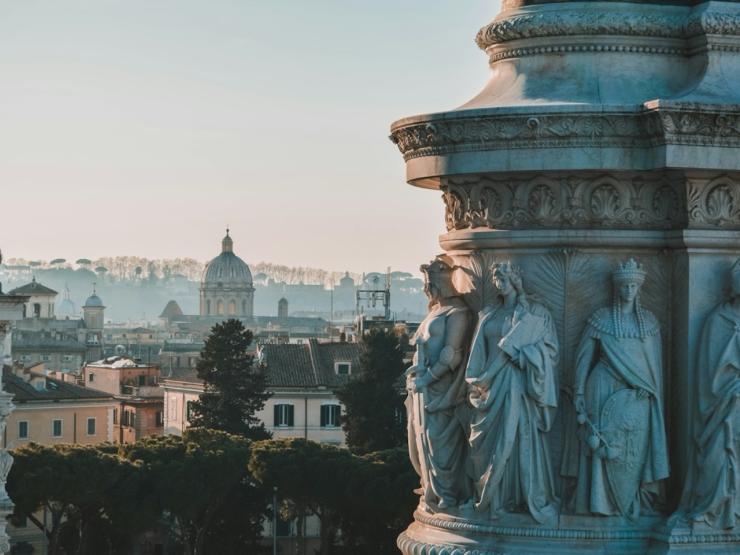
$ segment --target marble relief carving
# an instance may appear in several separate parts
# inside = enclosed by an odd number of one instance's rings
[[[471,411],[469,445],[475,495],[473,504],[476,511],[495,519],[502,513],[526,512],[541,524],[553,524],[557,519],[558,503],[545,435],[552,426],[557,408],[557,388],[555,369],[558,351],[558,341],[552,317],[544,306],[527,299],[519,269],[506,261],[493,266],[493,279],[500,296],[499,303],[485,307],[479,317],[465,374]]]
[[[421,506],[429,511],[473,515],[475,519],[492,520],[511,513],[527,513],[539,524],[552,525],[561,511],[546,438],[556,419],[560,386],[557,371],[559,345],[556,321],[546,307],[525,292],[520,268],[507,261],[498,261],[488,253],[471,253],[466,267],[455,266],[451,258],[441,257],[423,268],[431,310],[415,335],[416,353],[413,365],[407,372],[410,456],[421,479]],[[662,499],[661,481],[669,475],[662,392],[663,374],[661,332],[657,317],[642,307],[639,296],[647,271],[632,258],[618,265],[613,274],[613,304],[592,314],[570,363],[574,369],[565,373],[573,387],[568,396],[576,411],[564,411],[562,475],[575,481],[568,513],[635,518],[659,509]],[[588,258],[566,251],[555,256],[563,259],[565,275],[591,273]],[[577,319],[562,306],[562,334],[572,338]],[[452,274],[458,268],[467,279],[467,290],[453,286]],[[471,342],[471,310],[480,311]],[[540,283],[539,290],[556,297],[552,291]],[[587,274],[575,281],[594,283]]]
[[[617,176],[604,174],[587,178],[571,176],[498,179],[480,178],[460,178],[444,180],[445,221],[448,231],[472,228],[488,227],[493,229],[587,227],[627,228],[636,226],[660,229],[668,229],[681,226],[685,211],[683,197],[679,192],[683,184],[662,174],[653,177],[635,176]]]
[[[679,514],[688,516],[689,521],[705,523],[716,529],[737,529],[740,525],[740,259],[731,268],[731,298],[715,307],[705,322],[699,346],[697,365],[697,413],[694,433],[696,454],[688,476]]]
[[[567,435],[563,469],[566,476],[575,478],[577,482],[573,503],[577,514],[618,515],[635,518],[643,511],[654,509],[660,497],[660,481],[668,477],[669,469],[662,399],[662,350],[659,324],[654,315],[641,307],[639,293],[646,276],[644,269],[631,258],[613,272],[614,298],[612,306],[599,309],[589,319],[576,355],[575,368],[574,402],[579,424],[576,434]]]
[[[694,178],[687,181],[687,207],[690,227],[712,227],[735,228],[740,226],[740,182],[732,179],[728,176],[720,176],[711,180]]]
[[[413,365],[407,371],[407,388],[408,442],[411,461],[421,480],[421,505],[433,512],[454,507],[470,498],[470,482],[465,473],[467,454],[467,438],[459,410],[465,401],[466,389],[464,368],[471,324],[470,311],[452,284],[453,263],[445,257],[439,257],[429,264],[421,267],[425,280],[425,291],[429,299],[429,312],[414,337],[416,348]]]

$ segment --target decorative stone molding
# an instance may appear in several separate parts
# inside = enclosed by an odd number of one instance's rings
[[[415,521],[430,527],[462,534],[474,534],[484,536],[505,536],[509,537],[563,539],[568,540],[607,540],[630,539],[647,539],[651,537],[652,532],[650,527],[625,529],[626,528],[609,528],[605,527],[576,529],[568,528],[555,528],[532,525],[533,526],[503,526],[460,519],[438,518],[417,510],[414,514]]]
[[[687,190],[687,205],[689,225],[694,228],[709,228],[720,227],[724,229],[740,229],[740,181],[727,176],[721,176],[711,180],[691,178],[687,180],[686,186]]]
[[[680,38],[684,36],[686,19],[685,13],[670,15],[660,12],[651,13],[639,12],[592,11],[582,12],[559,10],[548,10],[496,20],[480,29],[476,37],[476,43],[483,50],[500,43],[516,40],[556,36],[611,35],[656,37],[667,38]]]
[[[620,147],[646,148],[674,144],[700,146],[740,147],[740,110],[699,110],[688,106],[681,109],[656,108],[634,113],[575,113],[531,115],[489,115],[473,117],[459,116],[455,118],[401,123],[393,128],[390,138],[398,147],[406,161],[420,157],[475,151],[547,148]]]
[[[735,36],[740,35],[740,15],[736,12],[703,12],[701,13],[692,13],[688,18],[684,27],[684,34],[688,37],[705,34]]]
[[[690,12],[674,10],[669,14],[665,10],[649,12],[642,6],[640,11],[622,12],[607,10],[573,11],[569,9],[542,10],[535,13],[526,13],[496,20],[480,29],[476,37],[476,43],[483,50],[507,42],[517,40],[550,37],[585,36],[617,36],[683,39],[705,34],[736,36],[740,35],[740,14],[727,12]]]
[[[620,44],[600,44],[566,44],[542,46],[535,46],[504,49],[490,54],[490,63],[505,59],[534,55],[555,53],[556,54],[576,52],[613,52],[668,55],[686,55],[686,49],[681,47],[660,46],[650,45]]]
[[[539,147],[604,146],[615,144],[631,146],[638,142],[642,130],[640,122],[634,114],[617,113],[605,115],[604,114],[556,114],[524,116],[519,115],[499,116],[460,117],[441,121],[418,122],[396,127],[392,132],[391,139],[398,147],[406,160],[418,157],[444,154],[450,152]]]
[[[649,112],[645,120],[646,131],[654,137],[662,137],[662,144],[679,144],[703,146],[715,146],[736,147],[740,146],[740,111],[700,111],[680,110],[660,110]]]
[[[397,538],[397,545],[402,554],[425,555],[503,555],[503,552],[484,550],[470,550],[449,545],[441,545],[418,541],[410,537],[404,532]]]
[[[472,228],[512,229],[537,227],[552,228],[587,228],[591,227],[671,229],[683,226],[686,212],[681,192],[681,182],[674,177],[659,173],[645,176],[635,174],[619,175],[604,174],[587,176],[569,175],[550,177],[543,175],[501,178],[443,178],[442,185],[447,231]]]

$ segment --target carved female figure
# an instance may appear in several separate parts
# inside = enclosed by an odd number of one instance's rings
[[[718,305],[708,317],[703,329],[697,363],[697,378],[698,408],[695,433],[696,457],[688,478],[682,506],[693,521],[704,522],[718,529],[730,529],[740,525],[740,259],[732,266],[732,288],[731,299]]]
[[[412,464],[421,478],[422,505],[431,510],[451,508],[470,497],[470,486],[464,469],[467,446],[466,432],[459,418],[459,407],[465,400],[464,349],[469,339],[470,311],[452,285],[452,265],[446,258],[439,257],[431,263],[420,267],[425,276],[425,291],[429,299],[429,312],[414,337],[417,349],[413,366],[407,370],[407,387],[409,391],[406,401],[408,416],[409,451]]]
[[[612,306],[598,310],[589,319],[581,340],[576,357],[574,400],[580,426],[575,456],[566,459],[565,474],[577,478],[575,509],[578,514],[621,515],[633,518],[639,516],[641,505],[651,505],[659,493],[657,482],[669,476],[667,446],[662,405],[662,363],[660,329],[656,317],[640,306],[639,292],[647,273],[633,258],[617,267],[613,274],[614,298]]]
[[[486,512],[493,517],[506,512],[529,512],[539,523],[548,523],[556,519],[558,505],[545,434],[550,430],[557,407],[557,391],[555,368],[558,351],[558,343],[553,321],[546,308],[528,300],[523,287],[519,269],[507,262],[493,265],[493,281],[499,292],[500,305],[486,307],[480,314],[465,375],[469,388],[469,400],[472,407],[469,442],[475,493],[474,502],[476,510]]]

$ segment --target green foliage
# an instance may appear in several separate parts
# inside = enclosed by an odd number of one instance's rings
[[[16,506],[15,515],[28,517],[43,530],[43,525],[33,518],[32,513],[45,507],[51,519],[47,534],[49,542],[49,553],[56,554],[62,549],[69,553],[89,554],[101,552],[101,546],[105,546],[108,553],[124,553],[129,546],[128,541],[148,524],[140,518],[138,494],[141,477],[139,466],[114,455],[104,453],[91,446],[63,445],[47,447],[31,443],[13,451],[15,461],[8,478],[8,491]]]
[[[392,332],[380,329],[374,329],[363,338],[366,348],[361,356],[359,375],[335,393],[346,409],[342,418],[342,425],[347,437],[348,446],[353,453],[361,454],[388,449],[404,445],[406,441],[406,436],[402,390],[399,384],[404,371],[403,351],[400,339]]]
[[[360,457],[338,447],[297,439],[258,442],[253,444],[249,467],[253,477],[267,488],[277,487],[284,518],[298,518],[307,513],[316,514],[321,520],[321,553],[373,554],[394,552],[396,535],[407,525],[417,500],[412,491],[418,482],[405,450],[401,448]]]
[[[266,379],[264,373],[254,367],[252,357],[246,353],[252,341],[252,333],[244,328],[239,320],[231,319],[213,326],[211,333],[205,342],[197,368],[198,375],[205,383],[205,389],[199,401],[194,402],[191,423],[195,426],[220,430],[254,440],[268,439],[270,435],[256,415],[263,407],[270,394],[266,392]]]
[[[14,451],[15,461],[8,480],[8,491],[16,506],[16,518],[26,516],[43,531],[43,525],[32,514],[45,507],[52,521],[47,527],[50,554],[73,553],[80,555],[131,553],[133,546],[144,531],[165,528],[188,555],[258,553],[262,521],[266,512],[266,497],[246,469],[250,453],[249,442],[241,437],[214,430],[190,429],[183,436],[149,437],[135,443],[117,447],[106,443],[95,446],[57,445],[50,448],[31,443]]]
[[[123,456],[142,465],[146,479],[145,488],[147,495],[158,504],[156,514],[164,514],[168,525],[187,553],[197,555],[208,552],[229,553],[254,552],[261,534],[261,521],[265,514],[266,502],[264,494],[257,488],[247,470],[250,449],[249,442],[241,437],[214,430],[192,428],[186,431],[183,438],[172,436],[146,438],[134,444],[123,446],[121,452]]]

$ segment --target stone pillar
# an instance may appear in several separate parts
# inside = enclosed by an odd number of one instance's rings
[[[404,157],[409,184],[442,192],[447,232],[439,238],[458,293],[474,316],[463,370],[454,365],[412,368],[411,397],[439,385],[443,373],[465,372],[467,390],[455,410],[468,441],[470,493],[438,495],[431,480],[410,528],[398,538],[402,553],[419,555],[433,553],[713,552],[732,553],[740,550],[740,513],[721,522],[701,509],[701,461],[720,462],[698,439],[710,426],[701,414],[703,385],[712,381],[711,345],[725,340],[707,332],[716,313],[740,295],[733,287],[736,261],[740,258],[740,3],[683,1],[567,2],[507,0],[501,13],[477,34],[477,43],[489,58],[491,78],[479,94],[456,110],[407,118],[393,123],[391,137]],[[409,403],[417,471],[439,475],[446,462],[419,458],[436,436],[418,432],[435,426],[435,407],[419,419],[419,403]],[[521,408],[500,405],[523,415],[514,422],[499,419],[481,399],[494,399],[504,386],[523,399]],[[730,400],[722,438],[740,450],[740,406]],[[486,478],[470,466],[483,465],[477,445],[490,435],[494,460]],[[558,395],[545,398],[527,380],[536,375],[547,381],[551,373]],[[637,304],[620,288],[631,283],[639,291]],[[541,330],[553,324],[557,346]],[[590,343],[596,346],[592,360],[586,360]],[[478,362],[477,349],[492,356]],[[594,385],[599,372],[611,376]],[[731,310],[716,321],[733,320]],[[727,387],[740,387],[739,374]],[[732,324],[740,332],[740,312]],[[730,484],[727,494],[740,503]],[[728,360],[740,368],[740,356]]]

